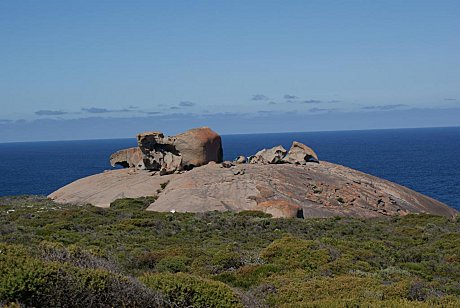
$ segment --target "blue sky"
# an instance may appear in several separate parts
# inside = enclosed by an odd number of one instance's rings
[[[129,137],[141,130],[161,130],[172,134],[194,126],[209,125],[223,133],[329,130],[460,125],[460,1],[317,1],[1,1],[0,7],[0,141],[106,138]]]

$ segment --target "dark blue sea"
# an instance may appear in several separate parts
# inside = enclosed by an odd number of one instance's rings
[[[317,152],[320,159],[344,165],[400,184],[437,199],[460,210],[460,127],[446,128],[402,129],[328,132],[312,132],[265,134],[223,135],[224,158],[230,160],[240,154],[248,156],[261,149],[281,144],[288,149],[291,142],[297,140],[310,146]],[[47,194],[79,178],[98,173],[111,168],[108,159],[111,153],[123,148],[135,146],[135,138],[128,139],[12,143],[0,144],[0,195]]]

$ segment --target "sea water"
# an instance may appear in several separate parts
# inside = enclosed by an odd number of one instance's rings
[[[267,148],[281,144],[287,149],[294,140],[307,144],[316,151],[320,159],[347,166],[400,184],[432,197],[460,210],[460,127],[447,128],[400,129],[378,130],[263,134],[223,135],[224,159],[231,160],[240,155],[248,156],[263,148]],[[120,149],[135,146],[137,142],[133,139],[124,139],[10,143],[0,144],[0,196],[13,195],[34,194],[45,195],[77,179],[111,169],[109,162],[110,154]]]

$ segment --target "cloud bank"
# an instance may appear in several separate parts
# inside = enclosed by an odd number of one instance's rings
[[[98,139],[111,138],[133,138],[140,131],[160,130],[168,134],[175,134],[193,127],[208,126],[223,134],[284,132],[307,131],[319,131],[365,129],[424,127],[449,126],[460,126],[460,107],[443,109],[425,108],[379,110],[347,112],[336,110],[325,110],[311,108],[310,113],[303,113],[292,111],[287,112],[264,110],[257,113],[228,112],[203,114],[186,113],[162,114],[128,117],[104,117],[100,115],[85,118],[73,119],[55,119],[47,118],[30,121],[23,120],[8,122],[0,122],[0,142],[51,140]]]
[[[407,107],[407,105],[403,104],[388,104],[388,105],[370,106],[369,106],[362,107],[362,109],[367,110],[379,110],[383,111],[387,110],[391,110],[403,107]]]
[[[68,112],[56,110],[39,110],[35,112],[35,115],[42,116],[55,116],[68,114]]]
[[[251,100],[256,101],[266,101],[270,99],[270,98],[262,94],[256,94],[252,96]]]
[[[179,104],[179,106],[184,107],[192,107],[196,105],[196,103],[195,102],[187,101],[181,101]]]

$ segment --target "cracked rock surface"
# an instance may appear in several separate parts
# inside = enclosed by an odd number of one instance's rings
[[[124,169],[110,171],[81,179],[60,189],[48,196],[58,202],[90,203],[96,206],[107,206],[116,199],[123,197],[134,197],[158,195],[158,199],[148,207],[149,211],[174,212],[230,211],[257,210],[269,213],[276,217],[315,217],[348,216],[360,217],[399,216],[411,213],[427,213],[451,217],[457,213],[454,209],[436,200],[399,185],[343,166],[321,161],[321,164],[309,163],[304,165],[288,164],[237,164],[224,169],[221,164],[211,163],[180,174],[162,176],[143,170]],[[170,181],[164,190],[157,192],[162,183]]]

